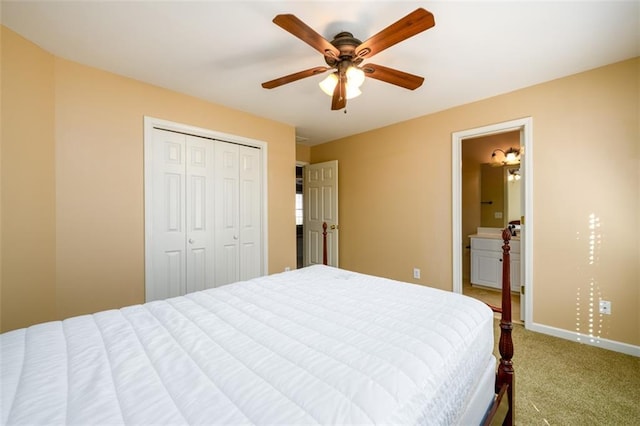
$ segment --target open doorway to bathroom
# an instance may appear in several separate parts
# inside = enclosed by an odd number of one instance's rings
[[[461,220],[463,244],[462,267],[462,293],[495,306],[500,306],[501,300],[502,241],[500,236],[502,229],[508,227],[513,230],[511,257],[512,309],[513,318],[517,321],[521,319],[520,304],[520,262],[519,237],[521,213],[520,130],[513,130],[507,132],[466,138],[462,140],[462,199]]]
[[[517,285],[520,286],[520,305],[519,316],[527,329],[532,323],[533,302],[535,289],[532,272],[533,256],[532,244],[533,230],[533,121],[531,116],[474,128],[452,132],[452,264],[453,292],[463,293],[463,271],[471,285],[473,273],[471,269],[472,259],[470,234],[485,234],[509,225],[508,212],[503,209],[501,221],[498,212],[489,210],[489,216],[498,220],[500,224],[492,224],[497,228],[479,229],[483,226],[466,225],[463,232],[463,210],[465,215],[472,214],[467,206],[474,206],[476,216],[481,216],[481,201],[494,201],[481,199],[480,189],[476,190],[476,201],[466,200],[463,208],[463,143],[472,144],[488,136],[496,136],[514,132],[520,136],[513,142],[514,146],[492,146],[482,156],[481,162],[507,162],[510,152],[509,148],[516,148],[515,143],[519,140],[519,170],[503,168],[505,179],[519,171],[521,192],[520,199],[520,229],[517,233],[520,241],[512,241],[511,271],[512,289],[517,295]],[[501,268],[496,267],[502,258],[501,254],[492,253],[493,259],[483,258],[481,282],[486,285],[486,281],[501,281]],[[477,171],[474,185],[479,188],[481,172]],[[496,270],[494,275],[488,274],[491,263]],[[486,241],[480,246],[492,245]],[[519,256],[513,256],[517,248]],[[500,239],[499,234],[493,237]],[[512,262],[517,261],[517,265]]]

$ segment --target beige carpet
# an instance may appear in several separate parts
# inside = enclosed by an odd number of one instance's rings
[[[501,291],[493,289],[476,286],[471,286],[470,282],[463,282],[463,294],[480,300],[494,306],[501,307]],[[512,320],[516,323],[521,323],[520,318],[520,295],[517,293],[512,293],[511,302],[512,300]]]
[[[514,325],[514,362],[516,386],[515,423],[521,425],[640,425],[640,358],[635,357],[526,330],[522,325]],[[496,347],[495,354],[499,358],[497,347],[499,328],[496,320]]]
[[[513,333],[514,343],[514,366],[516,374],[516,425],[627,425],[640,426],[640,358],[635,357],[526,330],[521,324],[515,324]],[[493,305],[500,306],[502,297],[499,291],[480,287],[473,287],[468,283],[463,283],[463,293]],[[520,316],[519,295],[512,293],[512,315],[516,323]],[[499,328],[496,320],[496,357],[500,358],[497,348]]]

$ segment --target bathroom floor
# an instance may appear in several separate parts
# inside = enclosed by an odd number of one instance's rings
[[[501,292],[497,290],[478,286],[472,286],[466,279],[463,283],[463,294],[477,299],[489,304],[500,307],[501,305]],[[512,305],[512,319],[514,323],[522,323],[520,316],[520,295],[517,293],[512,293],[511,299]]]

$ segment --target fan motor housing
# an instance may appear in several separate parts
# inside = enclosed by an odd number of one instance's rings
[[[338,58],[325,55],[325,61],[329,66],[334,67],[335,65],[343,60],[350,60],[356,62],[360,62],[362,59],[360,61],[354,60],[355,56],[355,50],[362,42],[354,37],[352,33],[344,31],[337,34],[331,42],[331,44],[339,50],[340,54]]]

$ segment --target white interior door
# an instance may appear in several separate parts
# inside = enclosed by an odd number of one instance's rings
[[[308,165],[304,167],[304,247],[303,251],[304,265],[323,264],[323,223],[327,222],[327,243],[328,265],[338,267],[338,238],[339,234],[338,219],[338,164],[337,160]]]
[[[215,210],[216,260],[215,287],[260,276],[263,270],[262,259],[262,217],[261,213],[262,199],[261,165],[262,161],[260,149],[215,140],[215,178],[216,186],[215,195],[216,203]]]
[[[252,147],[239,146],[239,198],[240,202],[239,217],[240,243],[240,280],[247,280],[262,275],[262,222],[261,218],[262,192],[261,169],[262,159],[260,150]]]
[[[240,276],[239,251],[240,232],[239,217],[239,145],[227,143],[215,142],[215,182],[216,188],[215,225],[216,241],[215,256],[216,262],[215,283],[216,287],[238,281]]]
[[[152,208],[151,223],[152,231],[147,237],[152,239],[151,244],[152,251],[148,257],[151,264],[151,281],[154,285],[146,285],[146,301],[162,299],[179,295],[184,293],[186,289],[186,264],[185,241],[186,237],[185,214],[186,209],[185,200],[185,136],[181,134],[154,129],[151,156],[152,179],[156,183],[152,188],[151,194]]]
[[[153,128],[153,138],[151,156],[146,167],[151,168],[150,197],[152,207],[146,211],[146,220],[151,223],[152,232],[148,236],[151,255],[146,258],[150,264],[147,269],[152,275],[146,286],[146,301],[164,299],[207,288],[213,283],[213,175],[212,171],[213,159],[213,147],[208,140],[178,133]]]
[[[213,287],[214,261],[214,199],[214,147],[211,141],[206,139],[192,136],[186,136],[186,207],[185,215],[187,232],[186,253],[186,293]]]
[[[146,286],[146,301],[158,300],[208,288],[213,286],[214,260],[214,175],[213,171],[214,147],[210,140],[173,132],[153,128],[153,140],[151,156],[152,177],[151,194],[152,207],[147,216],[147,220],[151,222],[151,233],[146,237],[151,239],[150,271],[152,275]]]
[[[266,205],[264,184],[267,167],[265,161],[267,146],[258,141],[232,136],[228,142],[217,139],[228,135],[145,117],[145,283],[146,301],[163,299],[259,276],[265,272],[267,263],[265,224]]]
[[[151,257],[153,276],[147,288],[146,301],[157,300],[260,276],[262,272],[262,250],[261,153],[260,149],[162,130],[154,128],[153,157],[153,179],[151,220],[153,224]]]

